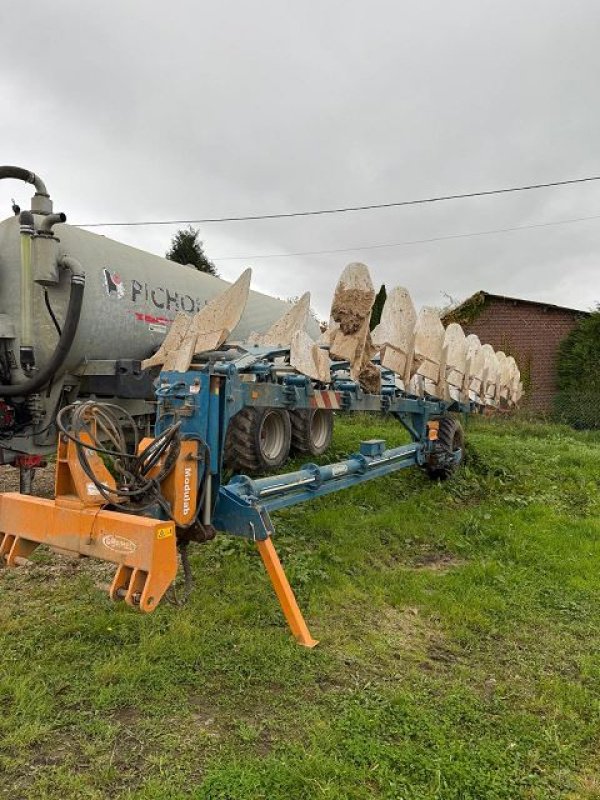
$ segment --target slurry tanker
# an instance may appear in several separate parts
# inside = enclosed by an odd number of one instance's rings
[[[133,416],[144,431],[152,422],[155,407],[152,374],[140,370],[140,361],[156,351],[178,312],[193,315],[229,285],[224,280],[67,224],[65,213],[56,213],[45,183],[36,174],[16,166],[0,166],[0,179],[17,179],[33,185],[35,190],[29,211],[14,207],[15,216],[0,222],[0,463],[19,465],[25,475],[56,447],[56,414],[64,404],[91,397],[115,400]],[[238,326],[230,333],[233,339],[244,339],[252,332],[264,332],[290,305],[274,297],[251,291]]]

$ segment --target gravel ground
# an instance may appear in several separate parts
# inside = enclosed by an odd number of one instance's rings
[[[48,498],[52,498],[54,493],[54,484],[55,466],[53,462],[44,467],[35,471],[33,486],[33,493],[38,496]],[[0,492],[6,492],[19,491],[19,469],[9,466],[0,466]]]

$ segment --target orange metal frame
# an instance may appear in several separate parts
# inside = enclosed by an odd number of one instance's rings
[[[60,552],[94,558],[116,564],[117,570],[109,591],[112,600],[121,600],[145,612],[153,611],[176,576],[178,567],[175,523],[184,524],[194,519],[197,503],[197,442],[183,442],[177,465],[162,485],[173,509],[175,520],[164,521],[105,509],[106,500],[86,474],[78,460],[74,443],[61,436],[57,454],[54,500],[16,493],[0,493],[0,562],[10,566],[22,566],[39,546],[43,545]],[[287,622],[295,638],[302,645],[312,649],[318,642],[311,635],[270,538],[256,544]],[[99,456],[90,450],[87,456],[97,478],[107,486],[114,488],[116,483]],[[118,505],[119,499],[115,494],[110,503]],[[144,440],[141,447],[149,442]]]
[[[0,494],[0,560],[9,566],[22,565],[40,544],[62,552],[91,557],[116,564],[117,570],[110,589],[111,599],[121,599],[147,613],[154,609],[177,574],[177,559],[175,523],[103,509],[107,502],[82,469],[72,442],[62,437],[58,446],[55,485],[55,501],[17,493]],[[91,451],[88,456],[95,474],[104,484],[114,487],[114,480],[99,457]]]
[[[76,507],[62,505],[58,499],[54,501],[15,493],[0,494],[0,555],[8,566],[16,566],[23,563],[39,545],[45,545],[63,552],[76,553],[119,565],[109,593],[112,599],[124,599],[128,604],[137,606],[143,611],[152,611],[177,575],[177,561],[175,527],[173,523],[85,506]]]

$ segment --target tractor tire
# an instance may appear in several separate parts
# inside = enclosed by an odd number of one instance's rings
[[[429,463],[425,463],[425,471],[432,480],[445,480],[452,476],[464,461],[465,457],[465,442],[464,431],[460,423],[452,417],[443,417],[439,420],[438,443],[442,451],[443,455],[448,455],[460,449],[460,459],[458,463],[440,463],[433,454]]]
[[[291,442],[291,424],[287,410],[282,409],[246,407],[239,412],[231,419],[227,432],[224,450],[224,463],[226,468],[238,473],[255,474],[282,466],[289,457]]]
[[[292,448],[295,452],[317,456],[321,455],[329,448],[332,437],[334,420],[332,411],[325,409],[299,409],[290,412],[292,431]]]

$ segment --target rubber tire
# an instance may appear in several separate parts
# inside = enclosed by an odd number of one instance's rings
[[[283,465],[289,457],[291,442],[291,422],[287,411],[283,409],[247,407],[243,409],[231,419],[227,432],[224,450],[224,464],[226,468],[239,473],[254,474],[277,468]],[[282,427],[282,443],[277,454],[268,454],[263,448],[261,437],[262,426],[266,418],[271,415],[276,415]]]
[[[438,441],[446,452],[453,452],[459,448],[462,452],[460,463],[443,466],[425,464],[425,470],[432,480],[446,480],[452,476],[464,461],[465,457],[465,440],[464,431],[460,423],[452,417],[448,416],[439,419]]]
[[[299,409],[290,412],[290,416],[292,428],[292,448],[295,452],[317,456],[321,455],[327,451],[330,446],[333,432],[334,417],[332,411],[327,409]],[[325,435],[320,442],[315,441],[313,429],[313,422],[316,415],[320,417],[327,428]]]

